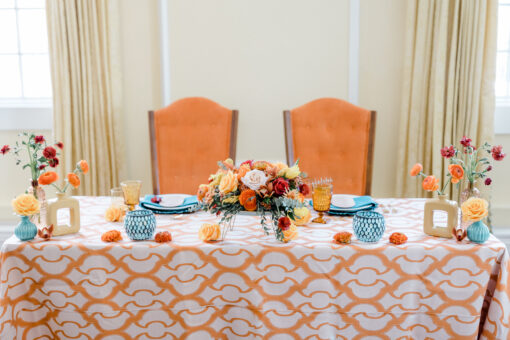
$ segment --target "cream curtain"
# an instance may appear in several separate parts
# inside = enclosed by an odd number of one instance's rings
[[[120,131],[118,127],[120,122],[118,104],[120,99],[119,74],[117,67],[115,42],[117,33],[116,2],[111,0],[46,0],[53,97],[54,131],[55,138],[62,141],[64,145],[59,167],[61,177],[73,170],[76,163],[81,159],[89,160],[90,172],[83,178],[79,193],[89,195],[107,194],[112,187],[118,186],[120,166],[123,154],[120,141]]]
[[[408,0],[407,24],[402,106],[398,157],[397,194],[401,196],[418,197],[426,194],[421,188],[421,181],[409,176],[408,172],[414,163],[419,162],[423,164],[425,172],[434,174],[439,178],[445,174],[447,164],[441,159],[440,150],[445,145],[458,144],[463,135],[470,136],[476,144],[485,141],[491,142],[493,138],[494,88],[496,52],[497,14],[498,0]]]

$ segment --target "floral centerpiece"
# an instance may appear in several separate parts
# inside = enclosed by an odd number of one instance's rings
[[[266,161],[245,161],[238,168],[230,158],[222,162],[218,162],[219,168],[217,172],[209,177],[209,183],[200,185],[197,194],[199,200],[203,205],[204,210],[222,217],[220,224],[229,224],[232,229],[232,220],[240,211],[252,211],[260,215],[263,230],[267,235],[272,230],[277,240],[287,242],[297,237],[296,221],[299,224],[310,217],[301,208],[305,207],[304,198],[310,191],[308,185],[302,181],[306,174],[301,172],[297,162],[291,167],[283,163],[277,163],[273,164]],[[267,223],[270,218],[271,223]]]

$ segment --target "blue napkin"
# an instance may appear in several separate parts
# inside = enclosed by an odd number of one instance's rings
[[[355,205],[347,208],[339,207],[332,205],[331,204],[329,214],[333,215],[346,216],[355,215],[359,211],[371,211],[376,209],[378,205],[370,196],[358,196],[353,198]],[[312,201],[310,201],[310,205],[313,207]]]
[[[189,213],[195,211],[198,206],[198,200],[196,196],[190,196],[185,198],[183,202],[180,206],[172,207],[164,207],[159,204],[151,202],[151,199],[156,195],[146,195],[140,202],[140,206],[145,209],[150,210],[157,214],[176,214]]]

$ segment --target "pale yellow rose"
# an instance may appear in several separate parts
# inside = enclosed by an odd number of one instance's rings
[[[21,194],[14,199],[11,203],[15,213],[22,216],[30,216],[39,213],[40,209],[40,202],[31,194]]]
[[[297,164],[289,168],[285,169],[284,176],[288,179],[293,179],[299,176],[300,172],[301,173],[298,165]]]
[[[290,226],[287,230],[283,231],[284,239],[283,237],[283,242],[288,243],[286,242],[297,239],[298,235],[298,231],[296,225],[293,223],[292,222]]]
[[[210,181],[209,185],[214,187],[219,185],[222,179],[225,174],[223,171],[219,170],[216,174],[212,174],[209,178]]]
[[[299,226],[307,224],[310,221],[311,217],[311,213],[309,209],[305,207],[300,207],[302,208],[294,208],[294,214],[295,218],[294,222],[296,226]]]
[[[105,215],[105,217],[106,221],[111,222],[122,222],[126,213],[126,208],[118,205],[112,205],[106,210]]]
[[[472,197],[463,203],[461,207],[463,220],[465,221],[474,222],[480,221],[488,215],[488,202],[484,199]]]
[[[198,234],[199,238],[203,241],[215,241],[220,240],[221,236],[221,229],[219,225],[217,224],[203,224],[200,228]]]
[[[219,191],[224,194],[237,190],[238,184],[237,176],[231,171],[228,171],[226,175],[222,177],[222,178],[219,185]]]

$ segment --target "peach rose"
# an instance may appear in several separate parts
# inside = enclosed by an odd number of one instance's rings
[[[284,236],[283,241],[284,242],[286,243],[292,240],[293,240],[297,239],[298,235],[298,231],[296,225],[293,223],[291,223],[290,227],[286,230],[282,231]]]
[[[414,177],[418,175],[422,172],[423,168],[423,167],[420,163],[416,163],[412,168],[410,171],[410,175]]]
[[[264,172],[260,170],[255,169],[248,172],[246,174],[242,179],[243,184],[247,186],[249,188],[253,190],[257,190],[261,187],[265,185],[268,179],[268,178]]]
[[[257,204],[256,193],[255,191],[250,189],[245,189],[247,190],[243,190],[239,198],[239,201],[242,206],[248,211],[255,211],[257,208]]]
[[[451,175],[451,182],[455,184],[456,183],[463,179],[464,175],[464,170],[461,165],[457,164],[450,164],[448,167],[449,172]]]
[[[217,224],[202,224],[202,225],[199,230],[198,234],[199,238],[203,241],[215,241],[220,240],[221,236],[221,229],[219,225]]]
[[[423,180],[422,185],[423,189],[430,192],[438,190],[439,186],[439,179],[435,178],[436,177],[432,175],[427,177]]]
[[[294,220],[294,224],[297,226],[301,226],[306,224],[310,221],[311,217],[311,213],[309,209],[305,207],[301,207],[303,208],[294,208],[294,215],[295,219]]]
[[[86,160],[82,160],[77,163],[77,168],[86,175],[89,170],[89,166]]]
[[[481,220],[488,215],[488,202],[480,198],[472,197],[465,201],[461,206],[463,221],[476,222]]]
[[[209,190],[209,186],[205,184],[200,184],[198,190],[197,195],[198,201],[202,202],[205,196]]]
[[[124,220],[124,216],[126,212],[122,207],[114,205],[112,205],[107,209],[105,213],[105,217],[106,221],[111,222],[120,222]]]
[[[273,166],[276,167],[277,171],[277,173],[280,172],[280,171],[288,168],[288,165],[284,163],[280,162],[276,162],[278,163],[274,163]]]
[[[251,169],[249,165],[250,164],[244,164],[242,165],[241,165],[238,171],[237,176],[238,181],[240,181]]]
[[[223,176],[220,182],[219,187],[219,191],[224,194],[232,192],[236,190],[237,190],[238,184],[237,177],[233,172],[229,170],[225,176]]]
[[[38,179],[38,183],[41,185],[49,185],[57,181],[58,179],[58,174],[55,172],[51,171],[47,171],[47,172],[41,174]]]
[[[39,213],[40,209],[40,202],[31,194],[21,194],[14,199],[11,203],[15,213],[22,216],[30,216]]]
[[[74,188],[78,188],[79,187],[81,182],[80,181],[79,177],[74,173],[68,173],[67,176],[68,181]]]

